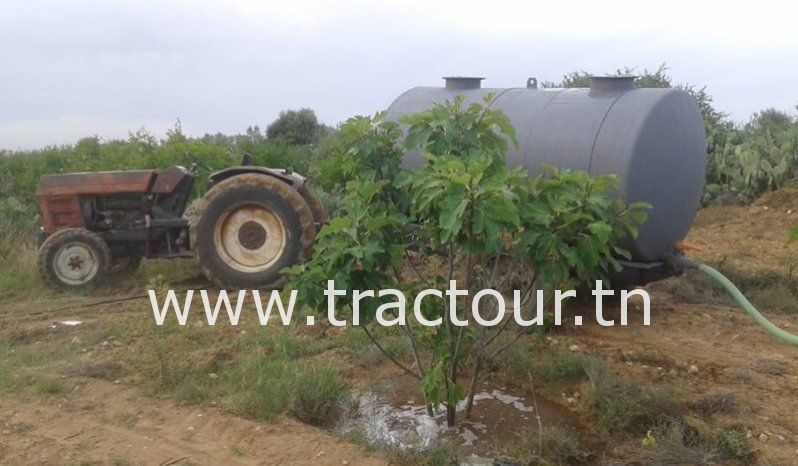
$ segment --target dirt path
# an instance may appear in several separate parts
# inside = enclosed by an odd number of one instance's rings
[[[141,464],[152,465],[219,465],[281,464],[378,465],[386,462],[354,445],[325,431],[286,418],[273,424],[254,422],[223,413],[219,409],[184,406],[143,396],[137,390],[108,382],[90,379],[66,396],[42,397],[28,395],[4,394],[0,403],[0,464],[39,465]]]

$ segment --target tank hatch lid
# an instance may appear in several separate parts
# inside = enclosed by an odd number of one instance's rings
[[[450,89],[458,90],[477,89],[481,88],[481,81],[485,79],[484,77],[449,76],[442,77],[445,81],[445,88]]]
[[[637,87],[635,81],[638,76],[590,76],[590,88],[591,92],[616,92],[634,89]]]

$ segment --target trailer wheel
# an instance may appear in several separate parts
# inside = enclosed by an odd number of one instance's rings
[[[43,282],[48,285],[66,291],[85,291],[93,288],[100,283],[108,267],[111,257],[110,249],[102,237],[98,234],[82,228],[67,228],[56,232],[46,239],[39,250],[38,261],[38,269]]]
[[[192,223],[195,251],[204,274],[220,288],[279,288],[286,280],[279,273],[284,268],[305,260],[310,256],[316,232],[312,211],[301,195],[283,181],[260,174],[243,174],[224,180],[212,188],[203,198]]]

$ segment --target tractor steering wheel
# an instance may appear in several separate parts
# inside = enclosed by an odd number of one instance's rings
[[[206,165],[203,161],[189,152],[186,152],[186,156],[197,166],[209,172],[213,171],[212,170],[211,168]]]

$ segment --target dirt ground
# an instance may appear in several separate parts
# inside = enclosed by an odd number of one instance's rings
[[[12,465],[73,465],[140,464],[144,465],[293,464],[381,465],[385,461],[330,433],[290,419],[284,419],[276,423],[258,423],[227,414],[217,409],[186,406],[145,397],[137,389],[99,380],[94,380],[61,397],[4,396],[0,411],[0,463]]]
[[[652,326],[630,329],[590,326],[568,334],[569,343],[579,345],[590,351],[610,358],[621,369],[655,382],[666,381],[677,386],[688,399],[696,400],[705,395],[731,393],[740,405],[737,412],[720,420],[720,424],[731,427],[742,426],[752,441],[762,464],[798,464],[798,399],[794,396],[798,391],[798,349],[789,347],[767,335],[737,309],[682,304],[675,306],[659,300],[652,303]],[[798,330],[798,317],[774,317],[775,322],[784,328]],[[700,425],[704,422],[697,418],[691,420]]]
[[[284,418],[272,423],[249,421],[212,406],[193,406],[150,397],[134,384],[83,378],[71,391],[53,396],[0,391],[0,464],[286,464],[386,464],[387,460],[331,432]],[[618,371],[677,386],[688,400],[695,401],[710,394],[732,393],[739,407],[713,420],[713,424],[743,428],[753,444],[760,464],[798,464],[798,350],[771,338],[736,308],[720,304],[687,302],[672,289],[676,285],[650,287],[652,299],[652,326],[644,327],[634,312],[629,326],[608,328],[592,324],[559,330],[552,336],[572,349],[607,358]],[[784,246],[788,228],[798,224],[798,191],[784,191],[766,197],[751,206],[712,207],[701,211],[686,242],[702,250],[689,254],[697,259],[726,264],[750,275],[769,270],[787,275],[790,250]],[[372,375],[386,385],[399,373],[381,366],[382,370],[363,369],[355,383],[365,386]],[[775,323],[791,332],[798,332],[798,315],[762,309]],[[47,315],[21,323],[12,319],[0,319],[0,332],[23,326],[48,326],[55,320]],[[629,443],[608,443],[605,456],[617,461],[628,456]],[[578,401],[555,397],[544,402],[555,404],[578,416],[582,412]],[[699,429],[707,427],[705,418],[687,417],[687,422]],[[94,322],[103,321],[102,307],[89,311]],[[20,305],[6,302],[4,306],[9,313]],[[692,281],[691,275],[676,280]],[[86,319],[86,314],[77,312],[75,316]]]

